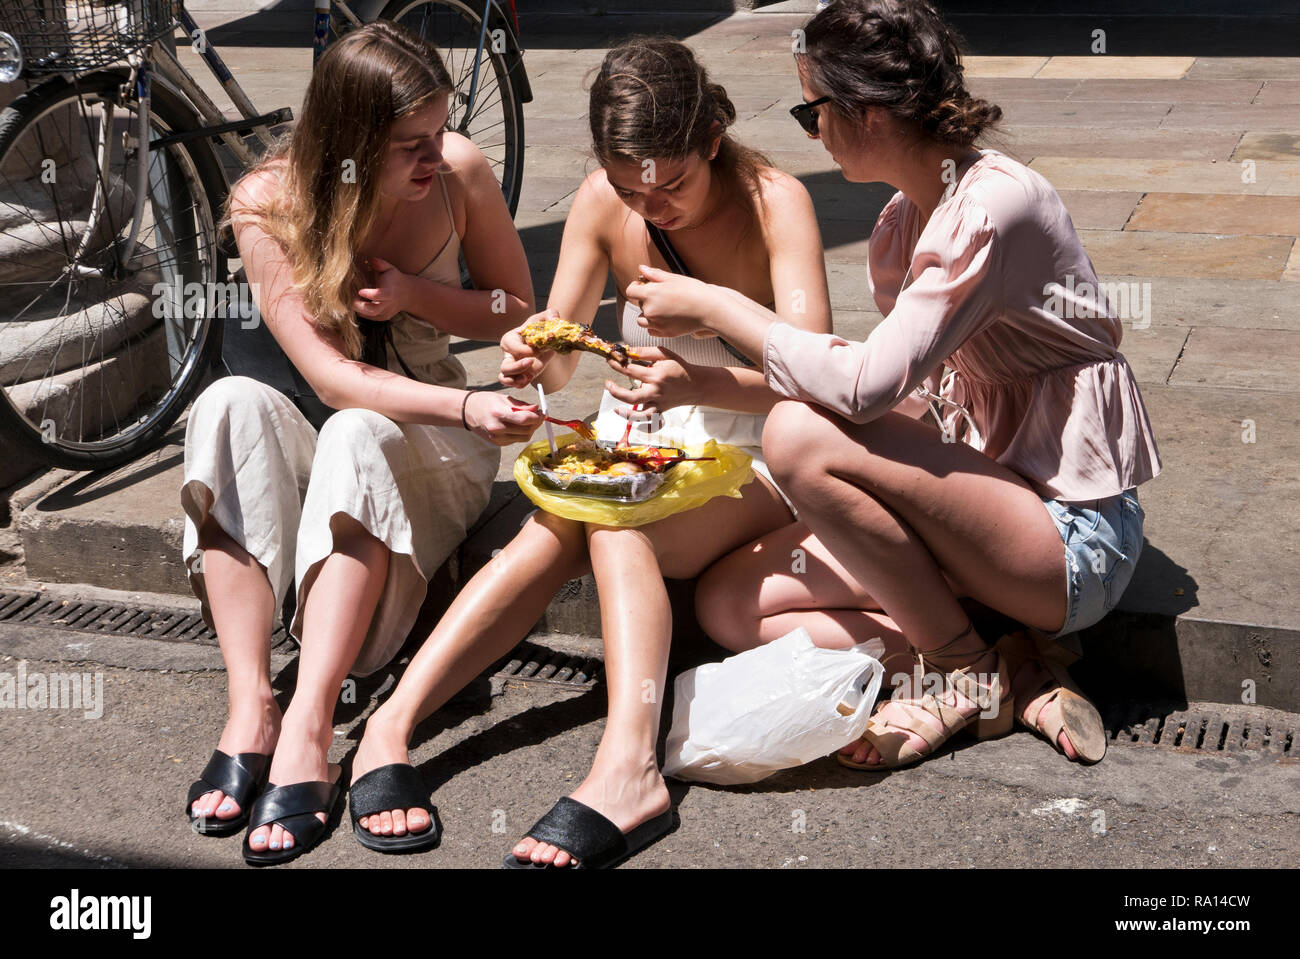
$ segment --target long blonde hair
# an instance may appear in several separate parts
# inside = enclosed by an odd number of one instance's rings
[[[314,68],[302,109],[290,136],[249,175],[256,175],[287,156],[287,170],[282,189],[261,207],[244,205],[227,214],[232,221],[253,220],[284,247],[292,264],[294,284],[319,329],[337,333],[349,358],[361,356],[362,337],[351,305],[365,278],[356,259],[360,243],[374,225],[380,204],[378,187],[394,122],[454,88],[435,47],[395,23],[379,20],[357,29],[330,47]]]

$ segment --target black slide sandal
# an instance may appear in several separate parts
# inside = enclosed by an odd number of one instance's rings
[[[327,830],[329,818],[342,793],[337,777],[333,782],[316,781],[297,783],[282,787],[268,784],[268,788],[256,802],[251,810],[246,834],[242,846],[243,858],[251,865],[272,865],[288,862],[308,852],[317,845]],[[294,844],[291,850],[271,850],[255,851],[249,844],[249,835],[259,827],[277,824],[293,836]],[[325,813],[327,818],[325,824],[316,818],[316,813]]]
[[[598,869],[615,867],[673,830],[679,824],[673,808],[623,834],[613,822],[593,809],[569,797],[563,797],[524,836],[553,845],[569,853],[579,864],[575,868]],[[511,850],[503,861],[503,868],[520,869],[540,869],[557,867],[518,860]]]
[[[242,753],[232,756],[219,750],[214,750],[199,779],[191,785],[185,807],[186,816],[194,830],[202,835],[224,837],[243,830],[249,819],[249,807],[256,794],[265,784],[271,760],[269,755],[254,753]],[[191,812],[194,802],[202,796],[213,791],[219,791],[236,802],[240,808],[240,814],[230,819],[194,816]]]
[[[436,808],[429,801],[429,791],[419,772],[411,764],[400,763],[382,766],[370,771],[351,785],[349,792],[349,805],[355,839],[365,847],[382,853],[407,853],[434,847],[440,842],[440,831]],[[430,827],[417,833],[409,832],[403,836],[376,836],[359,825],[359,819],[395,809],[407,810],[412,808],[424,809],[430,816]]]

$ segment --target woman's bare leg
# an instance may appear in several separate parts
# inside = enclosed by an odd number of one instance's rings
[[[868,424],[854,425],[819,408],[783,401],[768,418],[764,447],[783,487],[799,507],[800,516],[848,572],[877,602],[919,651],[928,653],[946,670],[968,665],[980,672],[992,670],[997,662],[993,652],[972,633],[949,646],[970,627],[956,595],[968,595],[1027,624],[1049,630],[1058,629],[1065,616],[1065,561],[1060,536],[1038,496],[1021,477],[962,443],[944,443],[932,429],[894,412]],[[878,762],[877,750],[864,743],[853,748],[855,761]],[[880,713],[883,720],[894,719],[888,704]],[[958,708],[971,713],[978,707],[963,701]],[[926,743],[912,735],[912,746],[923,749]]]
[[[696,611],[700,624],[715,642],[736,653],[779,639],[797,627],[805,627],[817,646],[842,649],[877,637],[885,643],[887,658],[907,651],[906,642],[897,626],[802,522],[795,522],[769,533],[720,559],[701,576],[696,592]]]
[[[355,661],[375,613],[387,574],[390,554],[386,546],[349,515],[337,513],[330,519],[334,550],[321,562],[304,604],[298,678],[292,701],[285,713],[281,738],[270,769],[270,781],[280,786],[309,781],[329,781],[328,752],[333,736],[333,714],[342,683]],[[248,840],[254,850],[267,849],[292,848],[293,836],[276,825],[255,829]]]
[[[210,513],[199,530],[204,580],[213,621],[226,667],[229,705],[228,719],[216,748],[232,756],[242,752],[272,754],[280,734],[281,714],[273,695],[270,673],[270,640],[274,616],[274,594],[265,569],[217,524]],[[241,812],[239,805],[216,789],[197,798],[191,808],[193,815],[221,820],[237,817]]]
[[[641,528],[622,529],[588,526],[588,545],[600,595],[609,711],[605,731],[589,774],[571,797],[601,813],[625,833],[668,809],[670,800],[655,755],[672,630],[671,612],[663,578],[693,578],[717,559],[766,532],[790,523],[791,514],[777,493],[758,476],[741,499],[720,497],[699,508]],[[573,861],[569,853],[552,845],[525,838],[513,849],[517,858],[564,867]]]
[[[583,524],[538,512],[525,523],[519,534],[462,589],[403,674],[398,686],[367,722],[364,736],[353,761],[353,780],[382,765],[409,762],[408,746],[416,726],[527,635],[562,584],[589,571]],[[427,829],[430,820],[424,810],[393,810],[359,820],[374,835],[402,835]]]

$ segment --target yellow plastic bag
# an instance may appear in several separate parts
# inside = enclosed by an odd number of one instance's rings
[[[522,492],[542,510],[567,519],[616,527],[637,527],[698,507],[717,496],[741,497],[740,488],[753,479],[750,455],[736,447],[712,441],[687,449],[689,456],[715,457],[713,461],[680,462],[671,468],[664,483],[655,494],[643,502],[628,503],[563,493],[539,486],[531,467],[549,453],[549,444],[544,440],[526,447],[515,461],[513,475]],[[575,434],[555,438],[560,445],[577,439]]]

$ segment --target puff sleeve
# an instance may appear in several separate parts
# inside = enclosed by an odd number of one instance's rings
[[[918,241],[911,262],[912,283],[899,292],[889,313],[864,342],[851,343],[833,334],[810,333],[785,324],[775,324],[769,330],[763,349],[764,372],[770,387],[783,396],[821,405],[856,423],[867,423],[894,408],[966,341],[996,320],[1002,309],[1002,286],[997,235],[986,210],[969,196],[961,194],[938,208]]]

